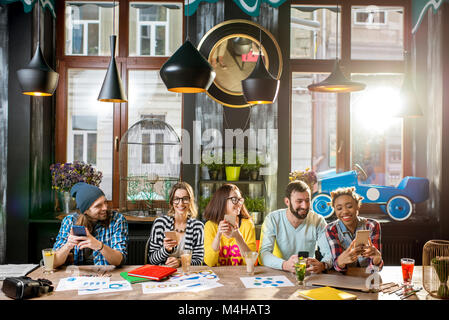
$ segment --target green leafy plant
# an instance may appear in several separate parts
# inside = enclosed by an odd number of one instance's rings
[[[210,171],[219,171],[223,168],[223,164],[213,162],[208,164],[204,162],[202,162],[201,165],[201,167],[208,167],[206,168]]]
[[[198,208],[200,212],[204,212],[205,209],[210,200],[210,197],[206,197],[200,196],[198,200]]]
[[[245,157],[245,161],[243,165],[242,166],[242,170],[244,170],[248,172],[255,171],[259,170],[262,165],[260,161],[260,160],[259,156],[256,156],[256,162],[254,163],[249,163],[249,161],[248,157]]]
[[[242,167],[245,161],[244,152],[243,150],[239,149],[234,149],[231,151],[225,151],[225,155],[224,159],[225,161],[225,166],[238,167]],[[229,160],[232,159],[231,161]]]
[[[248,211],[251,212],[265,212],[265,198],[261,197],[259,198],[255,198],[245,197],[245,205]]]

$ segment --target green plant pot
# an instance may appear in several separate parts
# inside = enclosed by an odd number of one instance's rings
[[[229,181],[237,181],[239,180],[241,167],[236,167],[228,166],[225,168],[226,174],[226,180]]]
[[[209,170],[208,173],[209,171],[209,176],[210,180],[218,180],[218,172],[219,174],[218,170]]]
[[[251,170],[249,174],[250,180],[254,180],[254,181],[258,180],[259,176],[259,170]]]

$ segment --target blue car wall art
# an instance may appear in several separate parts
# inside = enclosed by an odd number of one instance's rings
[[[382,211],[394,220],[399,221],[403,221],[409,218],[413,212],[414,204],[422,202],[428,199],[429,195],[429,180],[425,178],[415,177],[410,176],[404,177],[396,187],[359,183],[359,178],[363,181],[367,179],[366,172],[358,164],[354,164],[353,170],[345,172],[337,173],[333,170],[318,176],[318,191],[314,193],[311,204],[313,211],[321,215],[325,218],[330,218],[335,210],[329,204],[331,201],[330,192],[340,187],[355,187],[357,193],[364,197],[362,203],[368,203],[379,204]]]

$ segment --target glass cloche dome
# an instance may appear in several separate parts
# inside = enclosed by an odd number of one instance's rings
[[[179,137],[170,125],[160,119],[150,118],[141,120],[131,126],[123,136],[120,142],[119,151],[120,198],[119,203],[119,211],[125,214],[137,216],[146,216],[164,212],[168,209],[168,201],[170,189],[180,178],[181,154],[181,143]]]

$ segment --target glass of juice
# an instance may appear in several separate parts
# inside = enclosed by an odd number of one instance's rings
[[[190,250],[182,250],[181,257],[182,272],[185,274],[189,272],[190,272],[191,260],[192,255],[192,251]]]
[[[300,285],[304,285],[304,280],[306,272],[306,265],[307,267],[306,260],[302,257],[300,257],[295,265],[295,269],[297,284]]]
[[[53,273],[54,269],[54,260],[55,252],[53,249],[49,248],[47,249],[43,249],[42,251],[43,261],[43,265],[44,273]],[[42,266],[42,261],[41,264]]]
[[[402,272],[403,278],[403,284],[406,286],[410,286],[412,283],[412,278],[415,261],[414,259],[406,258],[402,258],[401,261]]]

